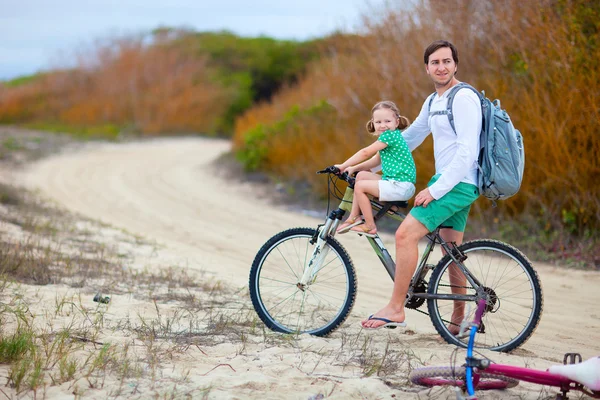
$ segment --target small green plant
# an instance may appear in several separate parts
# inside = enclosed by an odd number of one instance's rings
[[[66,354],[62,357],[61,357],[58,363],[59,369],[59,374],[60,380],[59,378],[58,384],[69,381],[73,380],[78,369],[78,364],[76,360]]]
[[[48,122],[41,122],[29,123],[25,125],[30,128],[57,133],[66,133],[70,134],[76,138],[83,139],[116,139],[121,131],[119,126],[112,124],[98,124],[86,126],[82,125],[74,125],[63,123],[46,121]]]
[[[4,338],[0,338],[0,363],[11,363],[17,361],[34,349],[34,337],[32,331],[21,331],[23,332],[18,332],[11,336]]]
[[[44,360],[40,358],[39,354],[35,353],[36,356],[32,364],[32,369],[30,372],[28,379],[28,389],[35,391],[44,385],[44,379],[45,375],[44,368]]]
[[[12,364],[12,365],[9,371],[8,383],[15,388],[17,392],[21,391],[22,387],[25,383],[26,378],[31,368],[33,362],[30,357],[26,357]]]
[[[13,361],[9,370],[8,381],[9,384],[14,387],[17,393],[27,390],[31,390],[35,391],[39,388],[44,385],[44,379],[45,375],[44,366],[44,361],[40,353],[37,352],[33,346],[24,356]]]
[[[0,183],[0,203],[8,205],[18,205],[22,203],[22,191],[13,186],[4,183]]]
[[[14,151],[23,149],[23,147],[16,138],[12,137],[7,137],[2,143],[3,148],[9,151]]]

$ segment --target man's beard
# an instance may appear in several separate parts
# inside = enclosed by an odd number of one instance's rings
[[[439,83],[439,82],[434,80],[434,84],[436,88],[444,87],[448,85],[454,78],[454,74],[452,74],[449,78],[448,80],[443,83]]]

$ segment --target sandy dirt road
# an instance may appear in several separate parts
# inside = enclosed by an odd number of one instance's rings
[[[31,166],[18,179],[28,187],[39,189],[42,194],[73,211],[158,241],[185,258],[189,268],[202,269],[237,287],[246,287],[251,263],[260,246],[272,235],[287,228],[305,226],[313,227],[323,220],[273,205],[250,184],[228,181],[215,172],[214,160],[230,149],[229,141],[195,138],[173,138],[123,144],[92,145],[83,150],[47,158]],[[571,351],[581,352],[585,359],[600,354],[600,273],[568,270],[533,262],[542,282],[544,294],[544,310],[541,323],[531,339],[509,357],[511,361],[522,364],[524,358],[531,365],[542,367],[562,359],[562,354]],[[358,324],[361,318],[376,311],[386,303],[393,283],[365,240],[356,236],[345,235],[341,240],[352,256],[358,275],[358,296],[351,316],[345,324]],[[408,310],[407,321],[411,330],[424,337],[435,337],[436,333],[427,316]],[[392,250],[394,237],[384,234],[384,242]],[[440,349],[449,346],[439,341]]]

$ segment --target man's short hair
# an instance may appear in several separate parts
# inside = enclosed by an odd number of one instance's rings
[[[453,60],[457,64],[459,63],[458,56],[458,52],[455,46],[451,43],[447,41],[443,40],[439,40],[431,43],[426,49],[424,55],[424,62],[427,66],[429,60],[429,56],[436,51],[441,48],[450,48],[452,53]]]

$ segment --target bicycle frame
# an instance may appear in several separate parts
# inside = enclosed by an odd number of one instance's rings
[[[506,311],[489,320],[491,329],[480,345],[497,351],[510,351],[525,341],[533,333],[542,310],[541,288],[536,273],[526,256],[513,246],[491,239],[475,240],[459,244],[445,239],[442,229],[453,228],[446,225],[425,235],[424,252],[421,246],[419,259],[410,269],[413,273],[410,281],[404,282],[406,292],[405,307],[429,315],[434,327],[446,342],[466,347],[468,339],[455,336],[463,307],[482,298],[488,299],[488,312],[497,312],[500,308],[500,300],[508,299]],[[317,226],[287,229],[271,237],[257,252],[250,271],[250,296],[258,315],[267,326],[275,331],[287,333],[298,331],[324,336],[341,326],[351,311],[357,293],[357,272],[349,253],[337,237],[338,230],[345,215],[351,211],[353,179],[332,166],[318,173],[327,173],[329,194],[343,202],[328,204],[326,216]],[[407,202],[381,202],[375,198],[370,201],[375,219],[380,227],[384,216],[391,218],[396,226],[406,219]],[[386,249],[383,236],[366,234],[359,229],[353,229],[359,235],[365,236],[372,249],[377,255],[391,279],[395,279],[396,265],[392,256],[394,252]],[[518,276],[523,295],[517,299],[509,300],[513,294],[505,289],[504,281],[513,282],[514,276]],[[440,260],[438,252],[432,253],[439,244],[444,254]],[[500,331],[495,328],[496,324],[505,325]],[[506,319],[511,321],[511,326],[506,330]],[[497,273],[497,264],[504,265]],[[349,184],[341,186],[339,179]],[[530,311],[523,314],[523,307]]]
[[[316,238],[312,238],[314,242],[316,240],[317,244],[309,261],[305,268],[301,279],[298,284],[299,287],[309,284],[309,283],[325,265],[323,265],[323,261],[326,257],[329,249],[329,247],[325,246],[328,237],[333,237],[341,219],[345,213],[344,209],[339,208],[331,212],[325,223],[320,230],[317,230],[318,234]]]
[[[412,298],[471,301],[476,301],[486,295],[481,285],[463,264],[464,257],[458,249],[455,243],[449,243],[443,240],[439,233],[440,229],[446,228],[442,226],[426,235],[428,242],[424,253],[421,258],[409,285],[409,289],[405,303]],[[416,284],[424,279],[428,273],[435,266],[426,264],[436,244],[439,244],[450,257],[476,291],[475,295],[459,294],[430,294],[422,292],[415,292]],[[330,212],[324,224],[317,229],[318,235],[312,240],[316,242],[314,251],[305,267],[303,275],[297,287],[303,287],[311,282],[323,267],[322,262],[326,257],[329,246],[325,246],[328,237],[334,237],[338,226],[346,212],[345,207],[346,200],[342,199],[337,209]],[[396,265],[394,261],[380,238],[376,237],[367,237],[368,241],[387,271],[391,279],[394,280]],[[371,199],[371,205],[375,212],[373,220],[377,221],[386,215],[402,222],[406,215],[398,211],[390,211],[396,202],[380,203]],[[354,180],[346,175],[336,175],[350,184],[348,188],[353,189]]]
[[[463,256],[457,253],[456,245],[447,243],[440,237],[439,230],[445,227],[439,227],[433,232],[426,235],[428,242],[411,281],[406,302],[412,297],[427,299],[459,300],[468,301],[475,301],[481,297],[480,288],[481,284],[477,281],[459,259]],[[477,295],[441,294],[432,295],[427,293],[414,292],[414,288],[419,281],[425,278],[427,274],[434,266],[427,263],[431,254],[434,249],[436,244],[440,244],[442,248],[446,251],[465,276],[468,281],[477,291]],[[393,281],[395,277],[395,263],[379,237],[374,238],[366,237]],[[385,215],[391,207],[391,205],[383,205],[375,201],[371,201],[372,207],[379,210],[374,217],[376,221]],[[401,222],[406,216],[399,212],[395,212],[392,216]]]
[[[595,398],[600,398],[600,392],[590,392],[585,389],[584,386],[568,378],[545,371],[521,367],[491,363],[488,359],[480,359],[473,357],[473,350],[475,341],[475,337],[479,328],[487,303],[485,299],[480,299],[478,305],[474,319],[470,326],[469,341],[467,348],[466,365],[466,387],[469,400],[476,400],[474,387],[479,378],[478,371],[484,371],[489,374],[493,374],[541,385],[559,387],[562,393],[557,399],[567,399],[566,394],[571,390],[577,390]],[[566,353],[564,363],[567,364],[567,359],[571,365],[576,362],[581,362],[581,355],[573,353]]]

